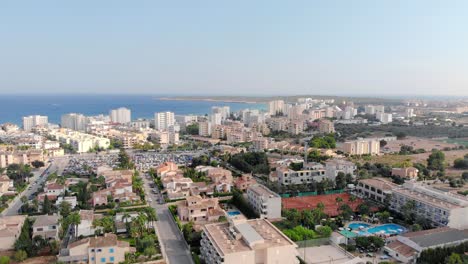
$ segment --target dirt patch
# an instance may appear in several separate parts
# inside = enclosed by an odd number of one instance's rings
[[[418,149],[423,149],[426,151],[430,151],[433,149],[437,149],[442,150],[445,148],[453,148],[458,146],[458,145],[435,140],[428,139],[416,137],[409,137],[403,140],[389,141],[387,144],[384,148],[384,149],[389,151],[390,152],[399,152],[402,145],[412,146],[415,150]]]

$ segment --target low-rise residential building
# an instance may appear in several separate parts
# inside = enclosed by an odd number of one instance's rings
[[[427,230],[407,233],[397,236],[395,240],[384,247],[384,252],[393,258],[403,263],[415,263],[417,258],[419,257],[422,251],[429,249],[440,247],[439,248],[456,246],[467,241],[468,241],[468,230],[462,230],[446,227],[431,229]]]
[[[349,154],[350,155],[378,155],[380,152],[380,142],[374,139],[357,139],[359,140],[347,141],[342,144],[341,150],[345,153]]]
[[[291,169],[287,166],[278,167],[276,170],[278,181],[278,183],[284,186],[293,185],[298,185],[311,183],[316,182],[320,182],[327,177],[326,172],[321,164],[317,163],[308,163],[301,169],[296,171]]]
[[[23,215],[18,215],[14,216],[4,216],[0,217],[0,251],[6,250],[10,250],[14,248],[15,241],[19,238],[24,223],[27,217]]]
[[[203,198],[199,196],[191,196],[187,197],[185,201],[180,201],[177,206],[178,215],[181,221],[192,221],[197,222],[214,221],[218,221],[220,217],[225,215],[225,213],[219,206],[217,198]]]
[[[94,214],[94,210],[81,210],[79,211],[80,219],[80,224],[78,225],[77,236],[90,236],[95,235],[95,231],[96,229],[93,224],[94,219],[98,219],[102,218],[102,214]]]
[[[234,183],[237,189],[241,191],[245,191],[251,186],[257,184],[257,181],[254,179],[252,174],[242,174],[240,178],[239,176],[235,181],[235,183]]]
[[[392,168],[392,176],[398,176],[402,178],[413,179],[417,179],[418,177],[419,170],[413,167],[410,167],[406,168]]]
[[[263,185],[258,184],[251,186],[247,190],[247,197],[248,197],[247,201],[261,218],[273,219],[277,218],[281,218],[281,198],[280,196]]]
[[[377,201],[383,203],[387,200],[389,201],[392,190],[398,186],[398,185],[384,179],[378,178],[371,179],[364,179],[359,181],[356,187],[356,191],[358,196],[363,197]]]
[[[417,216],[425,218],[431,221],[434,226],[447,226],[459,229],[468,229],[468,223],[467,219],[468,213],[468,198],[464,196],[436,189],[418,182],[408,182],[403,185],[393,189],[390,209],[400,212],[403,206],[409,202],[414,202],[415,206],[415,212]]]
[[[36,217],[33,226],[33,233],[32,237],[39,236],[40,236],[46,240],[58,240],[59,238],[58,234],[60,225],[59,224],[59,219],[58,215],[41,215]]]
[[[326,174],[327,178],[334,181],[337,175],[341,172],[345,174],[351,174],[354,178],[357,168],[357,166],[352,162],[346,160],[338,159],[332,159],[325,162],[325,166]]]
[[[90,203],[93,207],[100,206],[104,206],[108,204],[107,194],[105,190],[103,191],[98,191],[93,193],[91,199]]]
[[[299,263],[297,249],[297,245],[293,242],[271,223],[267,220],[263,219],[243,220],[232,220],[228,223],[219,223],[204,225],[203,230],[201,244],[201,255],[206,264],[216,264],[220,263],[227,264],[238,264],[236,263],[251,264],[261,263],[268,264],[283,263],[294,264]]]
[[[75,196],[63,196],[65,197],[59,196],[56,201],[56,206],[59,207],[62,202],[68,202],[71,206],[72,209],[76,207],[77,205],[77,197]]]
[[[122,263],[125,259],[125,254],[128,253],[135,252],[135,249],[130,247],[129,243],[124,241],[119,241],[117,235],[109,233],[107,233],[103,236],[86,238],[70,243],[67,248],[61,250],[58,260],[67,263],[86,263],[90,264],[113,263]]]

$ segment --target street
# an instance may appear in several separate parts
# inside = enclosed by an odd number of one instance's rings
[[[29,185],[25,191],[24,190],[22,194],[18,194],[9,205],[9,207],[2,212],[0,216],[7,216],[18,215],[18,210],[22,207],[21,197],[24,196],[28,198],[37,191],[40,187],[46,180],[48,175],[56,171],[62,171],[66,165],[68,160],[67,158],[61,158],[53,161],[50,165],[48,172],[43,175],[45,176],[41,177],[39,176],[46,170],[46,166],[33,171],[33,177],[29,178]]]
[[[159,220],[156,222],[156,226],[159,236],[158,238],[161,244],[161,249],[169,264],[188,264],[193,262],[185,241],[172,218],[167,205],[158,203],[159,199],[158,198],[159,194],[154,194],[150,185],[151,181],[147,179],[143,172],[140,176],[144,179],[146,196],[152,200],[149,204],[155,209]]]

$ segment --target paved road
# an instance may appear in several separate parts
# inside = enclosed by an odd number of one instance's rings
[[[145,185],[145,191],[147,198],[152,199],[152,202],[148,202],[156,211],[159,220],[156,222],[156,226],[159,236],[159,240],[162,245],[163,256],[165,256],[169,264],[193,264],[192,258],[184,239],[173,220],[171,215],[166,205],[164,204],[159,204],[158,194],[153,194],[149,185],[150,182],[142,172],[142,175]]]
[[[28,198],[28,201],[31,195],[36,192],[42,184],[47,178],[48,175],[56,171],[63,172],[64,168],[68,162],[68,159],[64,158],[60,158],[55,160],[51,163],[47,173],[45,173],[43,177],[40,177],[43,172],[44,172],[46,168],[42,168],[33,171],[33,177],[29,178],[30,183],[27,189],[21,194],[15,197],[15,199],[10,203],[9,207],[2,212],[1,216],[7,216],[18,215],[18,210],[22,207],[21,197],[24,196]]]

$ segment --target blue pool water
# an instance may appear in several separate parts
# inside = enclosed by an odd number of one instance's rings
[[[370,225],[366,223],[351,223],[347,226],[353,230],[359,230],[361,226],[362,227],[365,229],[369,227],[370,227]]]
[[[235,217],[234,216],[240,215],[240,212],[238,211],[230,211],[226,213],[231,217]]]
[[[397,224],[384,224],[382,225],[376,226],[368,229],[364,231],[360,231],[359,233],[364,235],[366,232],[371,234],[375,234],[384,233],[390,235],[397,235],[403,233],[407,231],[406,228]]]

